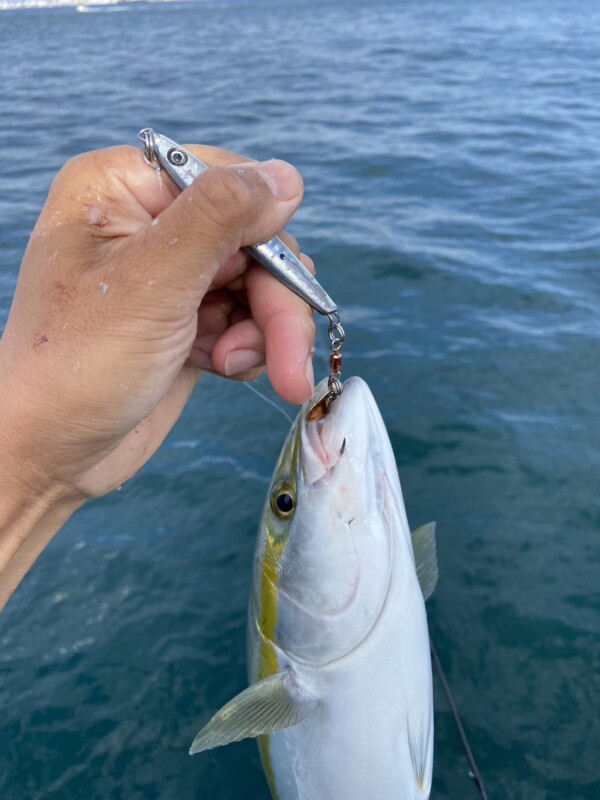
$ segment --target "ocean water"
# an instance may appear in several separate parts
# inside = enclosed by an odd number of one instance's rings
[[[340,306],[347,331],[346,374],[359,374],[370,383],[391,433],[412,526],[437,519],[441,581],[429,605],[430,625],[491,799],[594,800],[600,797],[600,498],[600,206],[597,187],[600,175],[600,6],[591,0],[514,2],[417,0],[398,2],[208,2],[166,4],[26,10],[4,2],[0,16],[0,326],[5,320],[22,253],[53,176],[68,157],[85,150],[135,141],[138,128],[152,126],[177,140],[206,142],[261,158],[276,156],[295,162],[306,179],[306,199],[290,228],[317,263],[321,280]],[[121,491],[89,504],[70,521],[39,560],[0,617],[0,797],[4,800],[187,800],[260,800],[269,796],[251,741],[191,759],[186,752],[202,721],[245,685],[245,617],[253,549],[264,493],[288,425],[282,416],[237,384],[206,378],[158,455]],[[433,800],[477,798],[447,707],[438,692]],[[321,323],[316,372],[325,375],[325,327]]]

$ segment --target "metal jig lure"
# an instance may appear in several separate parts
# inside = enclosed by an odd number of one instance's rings
[[[341,356],[340,349],[345,337],[336,305],[320,284],[279,237],[275,236],[268,241],[245,247],[247,252],[276,278],[299,296],[316,311],[329,319],[328,333],[331,345],[330,368],[327,392],[312,405],[307,414],[308,420],[319,419],[327,413],[330,403],[338,397],[342,391],[341,374]],[[142,153],[145,163],[158,172],[164,170],[181,190],[185,189],[208,167],[176,142],[150,128],[145,128],[137,134],[143,145]]]

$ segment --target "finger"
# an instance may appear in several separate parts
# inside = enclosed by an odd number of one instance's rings
[[[197,321],[197,336],[216,334],[221,335],[230,326],[230,317],[237,306],[237,300],[231,292],[223,289],[208,292],[198,310]]]
[[[164,210],[181,191],[163,169],[158,178],[155,170],[150,169],[141,156],[140,150],[128,147],[114,149],[128,151],[129,158],[127,164],[123,163],[122,180],[141,206],[145,208],[154,218]],[[185,145],[186,149],[208,167],[216,167],[229,166],[242,163],[250,163],[254,160],[246,156],[230,151],[206,145]],[[107,149],[104,153],[111,153]]]
[[[218,339],[214,344],[212,352],[212,363],[215,370],[220,374],[227,377],[238,376],[256,368],[264,369],[265,363],[265,342],[262,330],[252,318],[246,318],[229,327]]]
[[[262,268],[255,266],[249,269],[247,275],[247,291],[252,314],[265,339],[266,361],[268,374],[274,388],[287,402],[300,403],[309,398],[314,390],[314,379],[312,361],[314,349],[315,327],[310,306],[277,281]]]
[[[159,224],[147,226],[126,242],[121,255],[128,260],[128,274],[135,280],[137,275],[146,279],[151,272],[160,284],[185,291],[187,298],[198,302],[209,288],[221,266],[243,246],[269,239],[282,228],[299,206],[302,196],[302,181],[296,169],[285,162],[273,161],[264,163],[211,168],[202,174],[154,220]]]
[[[186,364],[202,370],[213,371],[212,354],[214,346],[220,337],[229,327],[231,323],[230,318],[237,305],[235,297],[229,292],[225,290],[217,290],[207,293],[197,313],[197,333],[187,360]]]
[[[237,374],[226,376],[231,380],[239,382],[250,382],[255,380],[261,376],[265,371],[265,366],[264,364],[260,366]]]
[[[94,235],[104,238],[127,235],[135,232],[168,206],[179,193],[172,183],[157,179],[157,173],[145,164],[136,148],[125,146],[120,146],[78,155],[67,162],[54,179],[43,213],[38,224],[41,229],[62,227],[69,222],[71,235],[75,226],[81,235]]]
[[[239,304],[237,297],[229,291],[220,290],[209,292],[204,299],[198,312],[197,334],[186,365],[220,374],[227,377],[232,377],[240,371],[244,372],[258,365],[259,371],[254,370],[254,377],[264,370],[264,342],[261,331],[250,319],[250,313],[247,307]],[[258,358],[249,359],[249,367],[243,364],[237,369],[232,369],[224,363],[229,350],[251,350],[263,354]],[[221,345],[217,352],[217,362],[214,364],[214,348],[219,341]],[[249,322],[246,326],[239,327],[240,322]],[[224,352],[225,356],[220,356],[219,352]]]
[[[144,162],[140,149],[129,146],[119,146],[80,154],[69,160],[54,179],[47,202],[42,226],[61,226],[67,220],[78,219],[85,227],[94,226],[106,234],[118,223],[128,216],[140,224],[146,224],[168,207],[181,192],[168,177],[164,180]],[[213,147],[192,145],[188,149],[208,166],[226,166],[252,160],[239,154]]]

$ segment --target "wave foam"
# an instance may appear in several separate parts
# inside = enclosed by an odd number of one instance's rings
[[[6,11],[53,8],[73,8],[77,11],[88,12],[94,11],[106,7],[130,6],[144,4],[153,4],[171,2],[182,2],[182,0],[15,0],[0,0],[0,11]]]

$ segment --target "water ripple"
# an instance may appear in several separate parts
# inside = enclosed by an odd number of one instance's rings
[[[527,3],[417,2],[234,0],[227,2],[134,4],[121,13],[75,13],[74,9],[3,10],[1,32],[0,327],[6,320],[19,262],[53,176],[67,158],[86,149],[136,142],[136,130],[148,124],[183,141],[199,140],[259,158],[286,157],[303,170],[306,202],[290,226],[315,260],[324,284],[339,304],[349,336],[344,351],[344,374],[359,373],[370,383],[390,430],[412,523],[439,519],[440,584],[429,606],[430,623],[486,777],[497,796],[549,800],[589,800],[599,796],[598,725],[593,710],[598,691],[600,396],[598,361],[600,279],[598,49],[600,6],[593,1],[533,0]],[[245,684],[244,625],[253,548],[267,482],[289,423],[238,385],[206,378],[165,446],[130,486],[84,509],[51,544],[4,612],[0,654],[0,701],[3,707],[0,794],[5,799],[81,798],[264,797],[266,790],[252,743],[190,761],[186,750],[201,721]],[[467,796],[459,746],[441,698],[437,698],[435,797]],[[316,374],[327,374],[325,326],[319,321]]]

